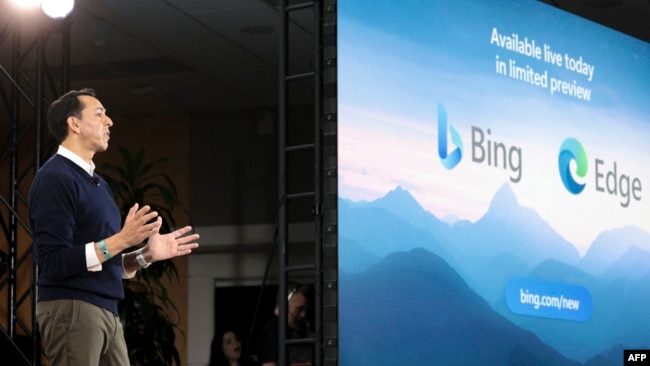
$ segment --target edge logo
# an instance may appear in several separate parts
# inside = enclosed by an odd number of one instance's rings
[[[588,165],[586,152],[580,142],[573,138],[566,138],[561,146],[558,161],[559,171],[561,179],[566,189],[573,194],[578,194],[582,192],[586,184],[580,184],[573,178],[573,174],[570,170],[570,162],[575,160],[577,167],[575,174],[580,178],[584,178],[588,170]]]
[[[447,139],[447,113],[444,107],[441,103],[438,103],[438,153],[441,161],[444,167],[449,170],[453,169],[461,161],[463,153],[463,143],[459,133],[453,126],[449,126],[449,134],[450,132],[452,142],[457,146],[451,153],[448,152]]]
[[[596,191],[614,196],[621,197],[620,205],[624,208],[628,207],[632,199],[636,201],[641,201],[642,186],[641,181],[638,177],[634,177],[627,174],[621,174],[618,170],[616,161],[612,162],[609,168],[605,167],[605,160],[596,158],[594,162],[595,173],[594,174]],[[575,195],[579,194],[584,190],[586,183],[579,184],[574,178],[574,174],[581,178],[585,178],[588,170],[588,162],[586,153],[581,143],[574,138],[566,138],[561,146],[558,159],[558,166],[561,179],[566,189],[571,193]],[[572,173],[570,167],[571,161],[575,161],[576,165],[575,173]]]

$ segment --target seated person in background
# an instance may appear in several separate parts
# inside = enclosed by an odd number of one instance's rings
[[[241,343],[235,332],[229,328],[224,331],[216,332],[211,344],[210,361],[209,366],[241,366],[245,365],[241,362],[242,350]]]
[[[287,295],[287,339],[292,339],[305,338],[310,336],[309,325],[306,315],[309,304],[310,287],[305,285],[293,285],[289,287]],[[276,305],[274,315],[261,327],[258,338],[257,345],[257,359],[260,366],[278,366],[279,350],[279,343],[278,339],[279,327],[279,305]],[[310,365],[312,361],[313,347],[310,345],[292,345],[287,352],[286,358],[290,365]]]

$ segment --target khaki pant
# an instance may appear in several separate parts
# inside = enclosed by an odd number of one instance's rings
[[[121,323],[119,317],[104,309],[80,300],[56,300],[52,301],[42,301],[37,303],[37,317],[40,333],[45,346],[45,352],[52,366],[129,366],[128,354]]]

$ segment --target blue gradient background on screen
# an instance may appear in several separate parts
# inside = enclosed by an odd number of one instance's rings
[[[650,323],[646,310],[650,307],[650,259],[650,148],[650,45],[535,1],[378,1],[338,0],[338,167],[339,171],[340,365],[451,364],[499,365],[542,359],[538,364],[583,364],[596,359],[604,365],[622,365],[622,348],[650,348],[650,332],[635,325]],[[503,292],[512,277],[542,280],[552,288],[579,285],[594,306],[587,321],[574,321],[516,314],[507,307]],[[595,67],[594,79],[489,43],[495,26],[501,35],[517,35],[555,52],[581,58]],[[548,89],[496,73],[496,57],[592,90],[590,101],[559,94],[551,95]],[[586,188],[575,196],[565,189],[557,167],[560,147],[566,138],[575,138],[584,147],[589,165],[585,179],[575,176]],[[472,129],[482,131],[486,139],[521,149],[521,172],[472,161]],[[437,124],[439,102],[447,110],[448,124],[458,131],[464,143],[463,159],[454,169],[446,170],[438,157]],[[616,162],[617,177],[625,174],[642,182],[641,198],[623,206],[623,196],[596,191],[595,159],[603,161],[599,173],[606,174]],[[449,152],[455,147],[449,138]]]

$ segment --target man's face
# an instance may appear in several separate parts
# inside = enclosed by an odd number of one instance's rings
[[[300,292],[296,292],[291,298],[288,303],[288,326],[292,328],[296,328],[297,321],[301,321],[305,319],[308,302],[306,296]]]
[[[83,95],[78,97],[84,107],[81,112],[81,118],[72,117],[72,122],[78,130],[78,132],[81,136],[81,140],[85,149],[95,152],[100,152],[105,151],[108,147],[108,142],[110,137],[110,133],[109,129],[113,124],[112,120],[108,116],[105,109],[99,100],[91,96]]]

